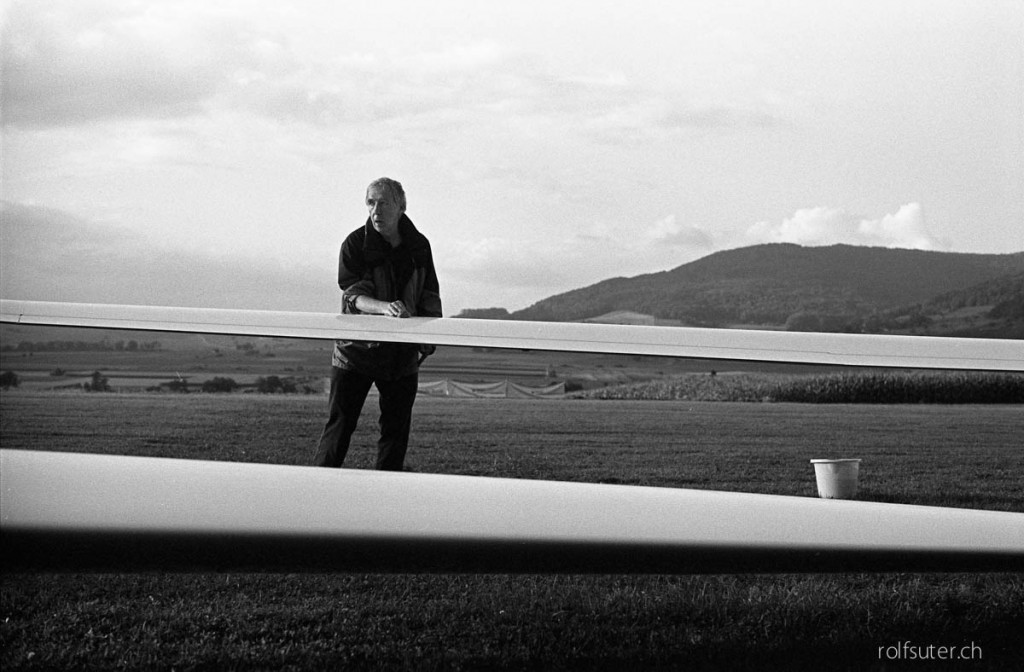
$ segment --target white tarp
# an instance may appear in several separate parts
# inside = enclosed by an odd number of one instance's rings
[[[442,396],[462,398],[558,398],[565,395],[565,383],[561,382],[539,387],[535,387],[502,381],[493,383],[468,383],[446,379],[438,381],[424,382],[419,383],[419,392],[432,396]]]
[[[419,382],[418,389],[419,393],[434,396],[448,396],[447,384],[447,380],[439,380],[441,381],[423,382]]]

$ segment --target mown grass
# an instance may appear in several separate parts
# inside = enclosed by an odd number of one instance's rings
[[[1018,576],[837,575],[833,576],[602,576],[246,575],[77,575],[13,577],[4,587],[3,662],[6,669],[678,669],[885,669],[889,661],[879,660],[878,648],[909,641],[918,645],[979,646],[983,659],[957,662],[971,669],[1020,669],[1019,629],[1024,622],[1024,586]],[[937,669],[934,660],[922,669]]]
[[[1012,373],[888,371],[870,371],[823,374],[788,375],[748,373],[711,376],[692,374],[641,383],[619,385],[576,393],[572,397],[586,399],[679,400],[750,402],[901,404],[1024,404],[1024,375]]]
[[[663,576],[162,574],[5,574],[0,592],[0,664],[5,669],[325,669],[952,669],[1007,670],[1024,668],[1024,577],[1017,574],[892,574]],[[864,458],[861,494],[865,499],[1023,511],[1021,432],[1024,409],[1018,406],[835,406],[664,402],[454,400],[425,398],[418,402],[411,465],[420,471],[632,483],[815,496],[811,457],[852,456]],[[5,447],[141,454],[295,464],[307,463],[323,419],[323,397],[104,395],[28,393],[17,391],[0,396],[0,433]],[[878,649],[908,641],[921,646],[979,646],[982,659],[952,662],[879,660]],[[351,467],[372,465],[375,415],[371,404],[350,456]]]

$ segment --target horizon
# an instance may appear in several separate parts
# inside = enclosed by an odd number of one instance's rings
[[[817,247],[839,244],[977,254],[1012,254],[1024,246],[1024,5],[1011,0],[886,3],[796,0],[769,6],[750,2],[528,3],[484,7],[460,0],[425,7],[409,2],[360,3],[130,2],[123,0],[12,0],[2,10],[2,297],[13,299],[337,311],[336,262],[341,239],[367,219],[362,200],[366,184],[384,174],[403,182],[409,199],[408,215],[431,240],[447,315],[494,306],[518,311],[546,298],[608,279],[666,271],[722,251],[775,242]]]

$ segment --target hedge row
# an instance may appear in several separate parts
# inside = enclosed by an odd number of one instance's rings
[[[572,394],[573,398],[602,399],[828,403],[904,404],[1024,404],[1024,374],[969,372],[852,372],[811,375],[730,374],[714,376],[692,374],[676,378],[610,387]]]

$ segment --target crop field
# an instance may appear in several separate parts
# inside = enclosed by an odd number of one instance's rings
[[[843,372],[786,374],[752,372],[721,375],[687,374],[603,387],[575,393],[580,398],[615,400],[683,400],[762,402],[904,404],[1024,404],[1024,374],[983,372],[852,370]]]
[[[604,575],[182,574],[4,574],[0,600],[0,662],[5,670],[102,669],[580,669],[1020,669],[1024,664],[1024,576],[1017,574]],[[856,457],[863,458],[860,499],[1024,512],[1022,406],[834,405],[575,400],[473,400],[420,397],[408,464],[417,471],[747,491],[814,497],[815,486],[809,458]],[[5,448],[100,452],[292,464],[308,463],[323,420],[324,396],[107,394],[12,390],[0,396],[0,430]],[[375,416],[370,404],[345,466],[368,469],[373,463]]]

